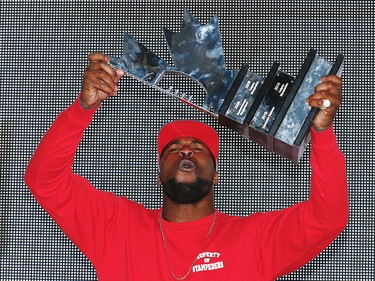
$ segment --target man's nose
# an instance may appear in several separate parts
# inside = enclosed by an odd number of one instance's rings
[[[185,157],[192,157],[193,155],[193,150],[189,147],[191,146],[185,145],[184,145],[179,152],[180,156]]]

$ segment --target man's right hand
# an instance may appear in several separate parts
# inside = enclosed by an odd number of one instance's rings
[[[87,109],[91,109],[96,107],[104,100],[111,96],[116,96],[118,88],[117,84],[121,77],[125,75],[124,71],[120,69],[114,69],[108,64],[110,60],[106,55],[99,53],[93,53],[88,56],[89,64],[84,73],[83,78],[81,93],[81,104],[83,108]]]

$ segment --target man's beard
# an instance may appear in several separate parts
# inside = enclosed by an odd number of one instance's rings
[[[176,178],[172,178],[166,182],[163,186],[163,191],[166,196],[173,201],[180,204],[190,204],[198,202],[206,196],[210,192],[213,185],[213,181],[208,180],[204,180],[199,178],[193,183],[182,183],[176,182]]]

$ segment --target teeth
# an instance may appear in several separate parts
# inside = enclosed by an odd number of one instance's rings
[[[195,164],[190,160],[185,159],[181,161],[179,167],[180,165],[180,168],[184,169],[191,170],[195,169]]]

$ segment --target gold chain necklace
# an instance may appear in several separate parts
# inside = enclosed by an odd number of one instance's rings
[[[162,212],[160,213],[159,224],[161,233],[163,244],[165,254],[166,258],[170,273],[175,280],[183,280],[188,276],[195,264],[198,258],[198,253],[196,256],[189,269],[184,276],[180,277],[177,277],[172,269],[167,250],[165,237],[162,225]],[[214,211],[214,215],[213,222],[209,230],[207,236],[206,234],[206,239],[208,238],[211,233],[216,221],[216,211]]]

